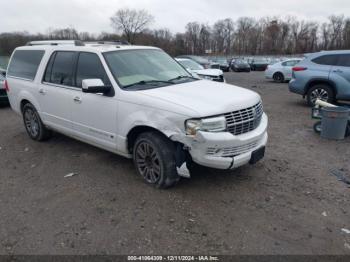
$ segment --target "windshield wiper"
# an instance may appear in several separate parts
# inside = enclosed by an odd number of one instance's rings
[[[171,82],[176,80],[187,79],[192,79],[197,80],[197,78],[189,76],[188,76],[181,75],[177,77],[169,80],[167,81]]]
[[[143,85],[156,84],[160,83],[169,84],[174,84],[174,83],[170,81],[154,80],[144,80],[131,84],[130,84],[123,87],[126,88],[134,86]]]

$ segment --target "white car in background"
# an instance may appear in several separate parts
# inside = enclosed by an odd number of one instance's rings
[[[290,59],[279,62],[268,66],[265,72],[265,77],[268,79],[272,79],[276,82],[280,82],[280,83],[291,80],[292,78],[292,68],[302,60],[302,59],[297,58],[295,59]]]
[[[175,60],[179,63],[188,71],[195,76],[197,76],[200,78],[214,81],[219,82],[226,82],[224,78],[224,74],[222,70],[218,69],[206,69],[201,65],[190,59],[184,58],[175,58]]]

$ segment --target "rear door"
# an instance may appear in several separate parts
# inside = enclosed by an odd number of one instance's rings
[[[333,66],[331,70],[330,76],[330,80],[334,82],[336,84],[337,88],[337,98],[339,99],[350,100],[350,54],[341,54],[336,56],[338,56],[338,57],[336,65]]]
[[[74,100],[81,92],[75,85],[74,72],[78,53],[71,51],[56,51],[51,56],[45,71],[42,84],[38,89],[41,108],[41,115],[44,122],[48,125],[64,133],[73,133],[72,116],[71,111]]]
[[[108,95],[86,93],[80,92],[78,96],[78,100],[74,102],[72,110],[72,117],[74,128],[76,135],[93,144],[101,146],[106,149],[115,150],[116,146],[117,108],[117,101],[114,97],[114,92]],[[85,79],[101,79],[105,85],[112,85],[103,66],[99,56],[95,53],[81,52],[78,58],[76,73],[76,84],[80,91],[82,87],[82,81]]]

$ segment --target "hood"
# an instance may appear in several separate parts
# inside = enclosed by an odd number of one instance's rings
[[[219,76],[223,74],[223,71],[219,69],[204,69],[202,70],[191,70],[194,72],[199,75],[213,76],[216,77],[214,76]]]
[[[159,88],[141,91],[143,95],[145,95],[165,101],[179,106],[188,108],[198,113],[198,115],[192,117],[204,117],[222,114],[250,107],[256,104],[260,101],[260,96],[256,93],[247,89],[227,84],[206,80],[200,80],[196,81]]]

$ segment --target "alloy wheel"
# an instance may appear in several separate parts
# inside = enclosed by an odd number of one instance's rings
[[[327,102],[329,98],[329,94],[328,93],[325,89],[319,88],[316,89],[311,92],[310,99],[313,104],[315,104],[317,99],[319,99],[323,101],[325,101]]]
[[[158,182],[161,176],[161,167],[158,153],[156,151],[151,144],[150,144],[146,142],[141,142],[137,147],[135,157],[135,161],[139,170],[140,173],[143,177],[148,183],[154,184]]]
[[[26,127],[31,136],[34,137],[38,136],[40,130],[39,124],[39,120],[35,112],[31,109],[27,109],[24,113],[24,116]]]

